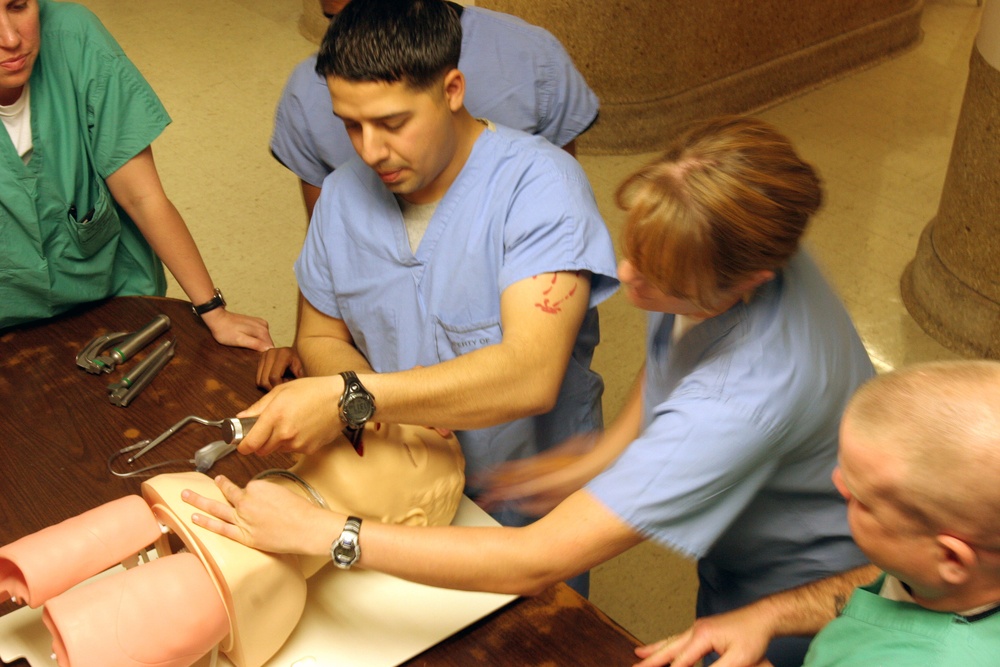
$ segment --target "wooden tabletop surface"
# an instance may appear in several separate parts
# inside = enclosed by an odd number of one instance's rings
[[[163,298],[127,297],[109,300],[47,322],[0,333],[0,468],[3,478],[0,500],[0,544],[4,544],[124,495],[138,493],[142,478],[119,478],[109,473],[109,458],[124,447],[158,435],[190,414],[214,421],[233,416],[263,395],[254,383],[257,353],[217,345],[184,301]],[[632,665],[637,640],[563,583],[533,598],[521,598],[405,663],[414,667],[484,665]],[[171,318],[171,328],[133,358],[107,374],[93,375],[76,366],[76,355],[99,334],[140,329],[161,312]],[[175,339],[176,355],[126,409],[111,404],[107,386],[121,379],[165,338]],[[197,448],[221,437],[218,429],[191,423],[139,460],[134,467],[175,459],[190,459]],[[291,460],[281,455],[263,458],[229,455],[211,469],[244,484],[260,469],[290,466]],[[118,472],[131,469],[122,456],[110,463]],[[0,616],[16,609],[10,601],[0,603]],[[191,470],[188,463],[156,472]]]

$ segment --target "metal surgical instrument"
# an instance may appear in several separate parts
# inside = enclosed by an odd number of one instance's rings
[[[120,407],[127,407],[132,400],[141,392],[173,357],[175,352],[174,348],[175,344],[173,340],[167,340],[162,343],[139,364],[117,382],[109,384],[107,388],[110,402]]]
[[[119,472],[113,469],[114,461],[131,448],[126,448],[115,453],[108,459],[108,469],[114,476],[126,478],[145,474],[152,470],[178,464],[192,464],[197,472],[207,473],[216,462],[234,451],[238,445],[219,440],[203,446],[196,451],[192,459],[175,459],[156,463],[137,469],[124,472]]]
[[[256,422],[258,417],[236,418],[236,417],[213,421],[204,419],[197,416],[191,415],[181,420],[152,440],[143,440],[121,450],[118,454],[123,454],[131,451],[140,450],[128,458],[127,462],[130,464],[161,443],[186,425],[193,422],[208,426],[216,427],[222,430],[222,439],[226,444],[238,445]]]
[[[157,337],[169,329],[171,325],[169,317],[164,314],[159,314],[143,328],[135,332],[116,332],[94,337],[76,357],[76,365],[92,374],[111,373],[117,365],[128,360]]]

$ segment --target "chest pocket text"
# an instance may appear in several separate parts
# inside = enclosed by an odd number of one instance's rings
[[[498,320],[479,321],[462,325],[452,325],[438,320],[436,328],[436,341],[439,360],[444,361],[492,345],[499,344],[502,340],[502,330]]]

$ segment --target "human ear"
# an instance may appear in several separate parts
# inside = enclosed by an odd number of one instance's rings
[[[452,69],[445,74],[443,85],[445,95],[449,108],[453,113],[459,111],[464,104],[465,82],[464,76],[460,70],[456,69]]]
[[[938,549],[937,563],[938,575],[943,581],[952,586],[960,586],[969,580],[972,570],[978,564],[978,559],[973,547],[963,540],[947,534],[938,534],[934,540]]]
[[[835,487],[842,497],[846,500],[850,500],[850,493],[843,480],[843,475],[839,466],[834,468],[831,476]]]
[[[733,295],[747,302],[752,297],[758,287],[771,280],[775,277],[775,272],[771,270],[759,270],[752,273],[735,284],[727,293]]]
[[[775,272],[771,270],[759,270],[750,275],[746,280],[744,290],[754,290],[758,287],[772,280],[775,276]]]

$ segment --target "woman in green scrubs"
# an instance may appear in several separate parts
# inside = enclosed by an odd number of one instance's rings
[[[199,310],[217,342],[263,351],[273,345],[265,320],[227,311],[184,221],[161,187],[150,145],[171,120],[156,95],[97,17],[81,5],[43,0],[0,0],[0,115],[6,131],[0,133],[0,329],[56,315],[74,305],[118,295],[164,295],[166,286],[161,259]]]

